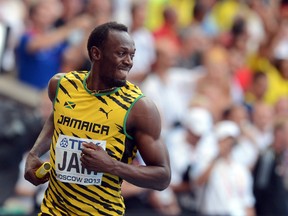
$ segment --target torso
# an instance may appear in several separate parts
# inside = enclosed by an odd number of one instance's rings
[[[136,153],[137,149],[135,145],[128,145],[126,141],[132,138],[126,133],[126,121],[131,108],[138,99],[142,97],[142,94],[138,87],[128,82],[124,87],[118,88],[111,92],[99,94],[94,94],[86,88],[85,80],[89,72],[70,72],[61,78],[58,86],[54,104],[54,133],[50,150],[50,161],[53,168],[50,178],[50,182],[41,210],[48,213],[50,205],[56,206],[53,210],[55,214],[82,215],[123,215],[125,210],[123,199],[121,195],[121,186],[122,180],[118,177],[110,174],[89,172],[82,168],[80,160],[81,148],[81,143],[84,141],[92,142],[103,147],[112,158],[127,163],[131,163]]]

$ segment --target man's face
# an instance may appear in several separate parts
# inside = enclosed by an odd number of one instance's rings
[[[126,85],[126,78],[129,72],[133,65],[133,59],[135,52],[135,47],[134,43],[132,39],[127,32],[117,31],[112,30],[108,34],[108,38],[106,42],[101,49],[101,57],[99,60],[100,71],[99,72],[100,79],[109,87],[120,87]]]

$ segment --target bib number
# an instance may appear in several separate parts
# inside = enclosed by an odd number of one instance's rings
[[[93,140],[73,137],[60,134],[57,141],[56,146],[55,155],[56,159],[55,164],[56,177],[58,181],[69,183],[74,183],[82,185],[101,185],[103,173],[98,173],[93,171],[89,171],[83,167],[82,167],[80,159],[82,151],[82,143],[85,142],[89,143],[91,142],[98,146],[101,146],[105,151],[106,147],[106,141],[100,140]]]

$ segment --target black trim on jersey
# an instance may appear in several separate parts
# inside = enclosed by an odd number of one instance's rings
[[[115,191],[118,191],[118,187],[114,187],[112,186],[108,183],[104,181],[102,181],[101,184],[101,186],[106,187]]]
[[[86,134],[85,134],[87,139],[93,139],[91,137]]]
[[[124,101],[131,105],[133,103],[133,99],[132,101],[131,96],[129,97],[127,97],[123,95],[119,95],[123,100]]]
[[[100,211],[92,205],[87,203],[83,202],[83,200],[79,199],[76,195],[71,193],[63,187],[60,187],[60,185],[54,183],[58,180],[55,179],[55,176],[53,176],[51,183],[53,185],[54,189],[53,191],[54,195],[58,201],[58,203],[60,203],[58,197],[59,197],[63,198],[61,199],[64,201],[65,205],[61,206],[61,208],[65,207],[65,209],[63,209],[62,208],[62,212],[64,210],[64,211],[66,210],[67,213],[69,213],[69,208],[66,208],[66,205],[71,206],[71,207],[76,209],[81,212],[83,212],[88,215],[92,215],[88,213],[90,212],[83,211],[79,206],[73,204],[63,197],[61,197],[61,195],[61,193],[56,189],[58,188],[54,186],[57,185],[64,193],[64,194],[70,197],[72,197],[80,203],[85,203],[85,204],[90,206],[97,211]],[[63,183],[66,187],[73,191],[76,189],[72,187],[71,186],[71,185]],[[84,194],[83,192],[77,191],[78,194]],[[92,198],[89,195],[90,199]],[[54,192],[58,191],[57,192],[57,193]]]
[[[97,99],[106,105],[108,105],[108,104],[105,99],[104,100],[102,96],[95,96]]]
[[[110,177],[112,176],[105,175],[105,179],[106,178],[111,181],[115,183],[115,184],[119,184],[119,181],[114,178]],[[118,176],[117,178],[119,178]]]
[[[116,141],[120,144],[123,145],[124,143],[122,140],[117,137],[113,136],[113,137],[115,140]]]
[[[134,99],[131,103],[135,101],[134,100],[138,98],[141,94],[140,94],[136,92],[133,93],[137,93],[137,97],[133,97],[132,95],[128,94],[122,90],[123,95],[125,95],[127,97]]]
[[[111,99],[113,101],[119,106],[125,110],[128,110],[129,109],[126,105],[122,103],[114,97],[110,95],[107,95],[107,97]]]
[[[82,83],[83,83],[83,79],[81,79],[81,77],[77,74],[76,70],[75,72],[72,72],[72,73],[76,79],[77,79]],[[83,71],[81,72],[78,73],[87,73]]]
[[[79,138],[81,137],[73,133],[72,134],[73,136]]]
[[[138,86],[134,84],[131,83],[134,88],[140,90]],[[126,90],[127,89],[130,89],[129,85],[125,85]],[[131,91],[138,94],[138,92],[132,89]]]
[[[70,79],[66,76],[63,77],[78,91],[78,86],[75,81]]]
[[[62,130],[59,128],[59,129],[58,138],[60,134],[64,134]],[[55,145],[57,142],[56,140]]]
[[[59,87],[63,92],[63,93],[67,95],[71,98],[71,97],[68,91],[64,88],[62,84],[60,83]]]
[[[121,161],[125,163],[128,163],[129,158],[131,158],[133,160],[135,156],[133,158],[133,155],[135,155],[137,151],[136,145],[131,140],[126,137],[125,140],[125,147],[123,155]]]
[[[110,207],[113,205],[117,206],[122,207],[122,205],[118,203],[112,202],[111,201],[111,200],[106,199],[100,196],[99,195],[99,194],[93,192],[93,191],[86,187],[81,185],[79,185],[80,188],[89,192],[93,194],[94,196],[90,196],[86,194],[88,193],[84,193],[79,190],[77,190],[77,193],[89,200],[94,202],[102,206],[107,210],[109,211],[113,211],[117,213],[120,211]],[[75,190],[76,188],[71,186],[70,184],[66,184],[68,185],[66,186],[72,190]],[[101,191],[105,193],[108,194],[104,189],[103,191]],[[95,196],[97,197],[99,197],[99,199],[96,199]],[[107,213],[103,212],[105,216]],[[100,202],[101,199],[104,202]],[[101,210],[97,209],[95,210],[100,211]],[[88,203],[82,202],[83,203],[87,204]],[[95,209],[94,206],[92,207]],[[108,184],[107,184],[108,186],[110,185]],[[98,188],[100,189],[99,186]],[[97,187],[96,185],[95,187]]]
[[[125,135],[123,126],[116,124],[117,129],[118,127],[118,132]]]
[[[78,187],[89,192],[89,193],[94,194],[99,197],[100,197],[98,193],[94,193],[96,192],[92,190],[83,185],[78,185]],[[95,187],[104,193],[115,198],[117,198],[117,196],[115,196],[115,194],[110,193],[101,187],[99,187],[95,186]],[[122,207],[122,205],[118,203],[115,203],[111,202],[117,206]],[[105,198],[104,200],[106,200]],[[101,198],[102,200],[102,197]]]

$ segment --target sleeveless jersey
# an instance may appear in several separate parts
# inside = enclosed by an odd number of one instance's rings
[[[59,80],[56,95],[54,102],[54,131],[50,151],[50,162],[52,166],[50,177],[49,185],[45,193],[45,196],[41,206],[41,212],[51,215],[124,215],[125,209],[123,198],[121,194],[121,185],[122,181],[119,177],[106,173],[97,173],[84,169],[81,165],[81,142],[91,142],[104,148],[109,155],[114,159],[126,163],[131,163],[136,154],[137,150],[136,146],[128,146],[125,142],[127,138],[132,139],[126,132],[126,122],[129,112],[137,100],[141,98],[143,95],[139,88],[127,81],[125,86],[117,88],[111,92],[105,93],[94,93],[87,88],[86,81],[89,72],[84,71],[78,72],[74,71],[66,74]]]

